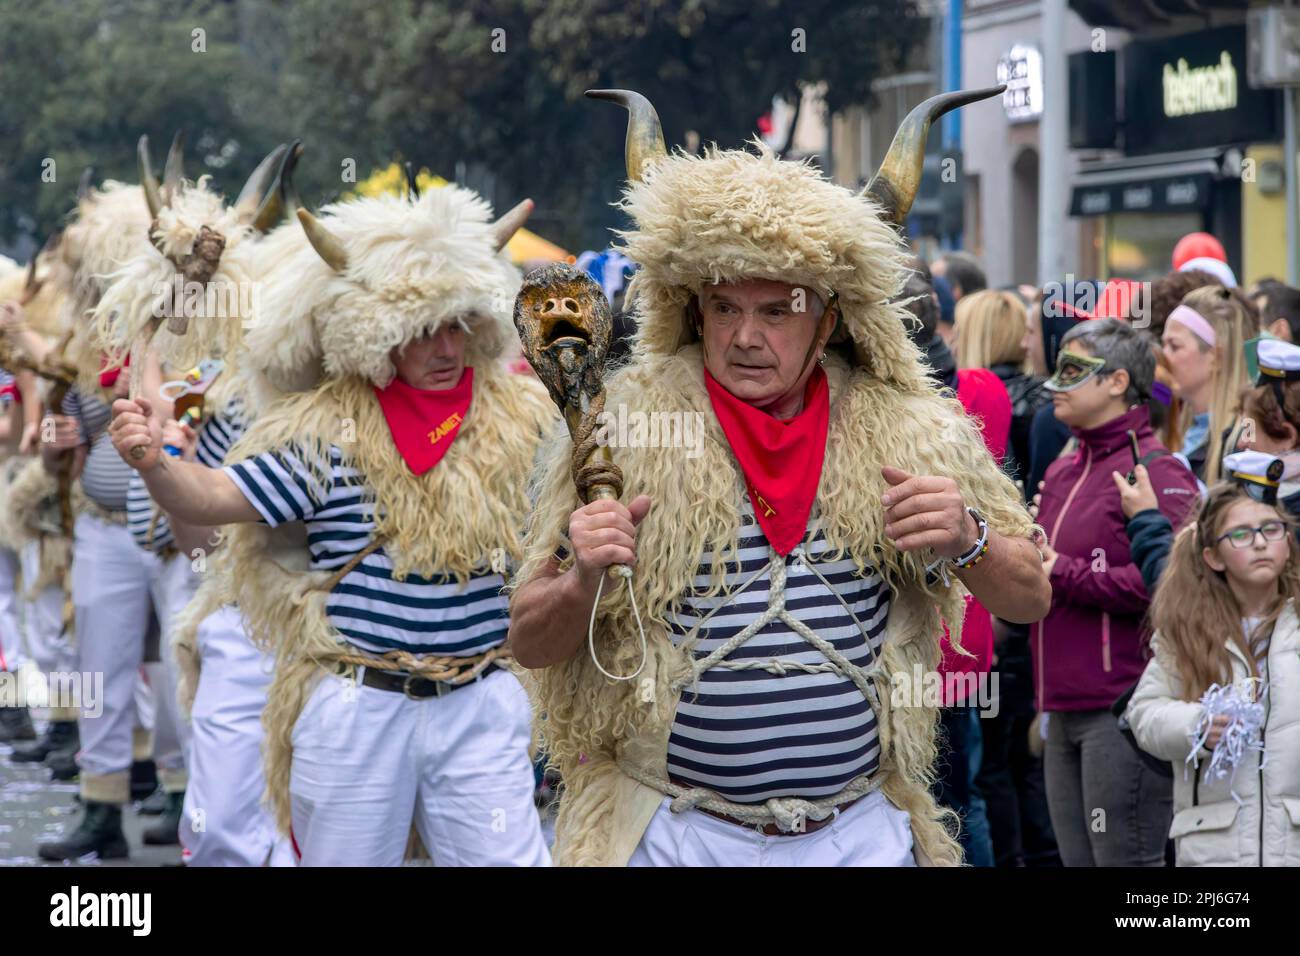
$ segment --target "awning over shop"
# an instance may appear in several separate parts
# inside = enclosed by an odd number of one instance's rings
[[[1199,154],[1194,157],[1177,158],[1145,157],[1140,161],[1121,161],[1093,166],[1083,171],[1076,177],[1072,190],[1070,212],[1071,216],[1094,216],[1117,212],[1161,212],[1202,210],[1208,206],[1213,182],[1220,176],[1220,163],[1216,155]]]
[[[550,261],[566,261],[571,257],[564,249],[525,229],[519,229],[507,244],[507,250],[514,264],[521,264],[529,261],[543,259]]]

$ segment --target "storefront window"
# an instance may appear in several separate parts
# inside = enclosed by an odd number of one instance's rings
[[[1179,213],[1145,213],[1115,213],[1105,217],[1104,240],[1104,278],[1154,279],[1170,272],[1173,249],[1178,240],[1188,233],[1203,229],[1201,214],[1195,212]]]

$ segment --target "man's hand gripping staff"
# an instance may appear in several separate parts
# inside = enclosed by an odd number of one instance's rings
[[[646,640],[631,584],[636,528],[650,509],[651,498],[641,495],[626,507],[618,501],[623,485],[623,475],[606,448],[596,440],[596,422],[604,406],[605,394],[602,376],[612,330],[611,309],[599,285],[582,271],[560,262],[528,274],[516,299],[513,318],[527,358],[565,418],[574,446],[572,462],[573,479],[584,505],[571,515],[569,534],[574,553],[576,571],[583,583],[595,583],[595,595],[588,627],[588,647],[595,665],[611,680],[629,680],[640,674],[646,659]],[[608,568],[624,578],[640,634],[642,658],[634,673],[615,676],[604,669],[597,658],[594,645],[594,623]]]

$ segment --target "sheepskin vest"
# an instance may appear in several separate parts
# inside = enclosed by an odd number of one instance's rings
[[[671,355],[645,355],[607,381],[607,414],[694,413],[703,424],[703,452],[697,457],[658,448],[610,448],[625,477],[623,501],[648,493],[655,502],[638,531],[638,561],[632,583],[650,644],[645,669],[636,681],[612,682],[598,672],[585,647],[570,660],[529,674],[543,743],[566,781],[553,857],[561,865],[625,865],[664,795],[620,770],[621,763],[661,779],[666,775],[667,742],[678,702],[677,687],[692,665],[688,655],[672,645],[665,615],[691,585],[700,556],[707,548],[716,554],[715,581],[739,542],[745,484],[707,396],[699,347],[690,344]],[[957,864],[961,852],[950,831],[951,814],[937,807],[931,795],[936,709],[888,706],[892,674],[937,668],[942,615],[959,643],[964,591],[960,584],[927,583],[924,557],[896,551],[883,535],[882,466],[889,464],[917,474],[954,476],[968,502],[982,511],[991,527],[1007,535],[1028,536],[1033,526],[1010,481],[1000,473],[956,401],[930,389],[903,389],[831,354],[825,363],[831,394],[830,425],[816,508],[830,549],[826,559],[852,558],[860,570],[876,567],[893,589],[878,686],[884,796],[910,813],[919,861]],[[561,439],[546,445],[525,562],[516,579],[525,582],[562,546],[569,515],[579,504],[568,469],[572,445]],[[626,588],[619,587],[601,600],[594,638],[602,666],[614,673],[631,673],[641,654]]]
[[[449,574],[463,580],[499,552],[517,562],[529,504],[525,483],[541,438],[558,416],[545,391],[534,378],[507,373],[501,365],[476,366],[474,399],[456,440],[436,467],[420,476],[413,475],[398,453],[369,383],[356,378],[329,381],[310,393],[292,395],[263,412],[226,458],[230,463],[294,443],[325,450],[333,443],[365,478],[363,493],[374,497],[377,529],[397,576]],[[305,702],[323,672],[315,655],[337,650],[344,641],[325,616],[327,572],[309,570],[305,530],[297,523],[274,529],[251,523],[228,526],[211,564],[212,573],[179,620],[177,641],[192,641],[199,622],[226,603],[238,603],[252,641],[277,657],[277,665],[264,716],[267,789],[281,830],[288,833],[291,733]]]

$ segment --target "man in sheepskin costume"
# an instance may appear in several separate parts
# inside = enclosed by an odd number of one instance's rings
[[[58,766],[55,774],[79,773],[83,815],[59,840],[41,844],[37,851],[44,860],[73,859],[94,851],[102,858],[125,857],[129,851],[121,826],[121,807],[129,800],[133,760],[149,754],[140,750],[137,727],[144,722],[137,706],[138,676],[150,623],[162,594],[162,567],[155,556],[144,553],[134,543],[126,527],[126,495],[130,474],[113,448],[107,429],[115,389],[126,389],[126,376],[107,364],[94,339],[91,313],[108,285],[108,276],[136,255],[149,250],[149,217],[141,188],[111,181],[85,192],[57,248],[65,290],[61,305],[62,360],[76,370],[77,384],[62,402],[61,414],[48,415],[40,451],[47,471],[66,493],[68,481],[78,479],[82,492],[75,521],[71,582],[78,671],[104,677],[99,707],[81,710],[78,720],[80,744],[75,767]]]
[[[630,362],[607,381],[605,414],[674,413],[697,417],[705,432],[700,452],[611,446],[625,483],[625,501],[580,502],[574,490],[568,440],[548,445],[512,609],[510,640],[518,661],[534,671],[541,738],[565,779],[554,853],[560,865],[899,865],[960,863],[960,848],[930,793],[937,710],[911,692],[913,671],[933,671],[940,660],[941,617],[958,634],[967,589],[1000,618],[1033,622],[1047,612],[1051,594],[1026,510],[957,403],[933,387],[903,326],[904,255],[895,227],[914,197],[926,130],[934,115],[992,92],[936,97],[908,117],[868,195],[854,196],[807,165],[779,161],[767,149],[667,155],[654,109],[637,93],[602,91],[629,109],[626,255],[639,267],[629,293],[639,325]],[[633,567],[629,586],[609,585],[588,629],[599,585],[612,564]]]
[[[243,432],[249,412],[238,375],[244,326],[252,323],[256,286],[294,246],[307,245],[297,219],[266,235],[279,220],[286,201],[285,181],[302,148],[280,146],[264,159],[238,196],[228,202],[201,180],[160,187],[150,167],[147,139],[140,142],[141,178],[154,224],[154,246],[122,266],[95,310],[102,347],[117,359],[151,339],[150,349],[137,348],[146,369],[141,391],[162,423],[164,444],[171,454],[215,470]],[[164,559],[168,600],[161,624],[165,676],[157,707],[168,712],[185,755],[183,771],[160,760],[165,801],[158,823],[145,832],[145,842],[182,844],[188,866],[294,864],[288,837],[280,837],[263,801],[261,717],[274,661],[250,642],[236,606],[221,604],[192,620],[177,618],[199,587],[217,529],[194,527],[173,519],[152,502],[140,472],[133,471],[127,498],[128,526],[138,545]],[[177,370],[190,368],[202,359],[218,359],[215,377],[189,384]],[[212,251],[196,270],[193,250],[204,246],[207,239]],[[183,390],[203,386],[201,406]],[[184,329],[168,327],[174,316],[182,317]],[[182,406],[198,417],[183,422]]]
[[[317,217],[297,211],[310,244],[288,258],[266,281],[244,359],[285,395],[260,413],[219,471],[163,456],[160,432],[138,403],[118,402],[113,435],[120,452],[140,470],[155,501],[174,517],[203,527],[238,523],[210,563],[244,616],[251,638],[275,650],[277,666],[266,709],[266,783],[281,828],[292,835],[304,865],[399,865],[413,824],[436,865],[543,864],[550,862],[533,801],[529,705],[520,681],[505,667],[508,623],[503,574],[521,555],[521,532],[528,510],[526,475],[555,413],[539,383],[509,373],[504,362],[518,275],[499,252],[532,207],[526,202],[494,224],[486,203],[470,191],[450,186],[405,199],[390,196],[339,203]]]
[[[75,509],[75,488],[69,476],[60,495],[60,482],[46,471],[38,455],[40,424],[48,400],[65,387],[70,373],[54,352],[64,298],[70,283],[59,257],[60,236],[56,232],[23,271],[0,278],[0,348],[18,369],[17,383],[23,421],[21,435],[10,435],[18,454],[6,460],[0,476],[0,548],[13,548],[18,558],[17,592],[13,596],[22,627],[7,633],[21,635],[22,649],[41,674],[70,673],[76,670],[70,618],[71,517]],[[15,746],[9,758],[13,763],[60,763],[74,766],[78,744],[76,707],[55,706],[47,708],[49,722],[38,740]],[[8,645],[0,650],[10,671],[20,664]],[[31,728],[26,708],[20,709],[19,727]],[[83,175],[83,188],[89,189],[88,177]]]

